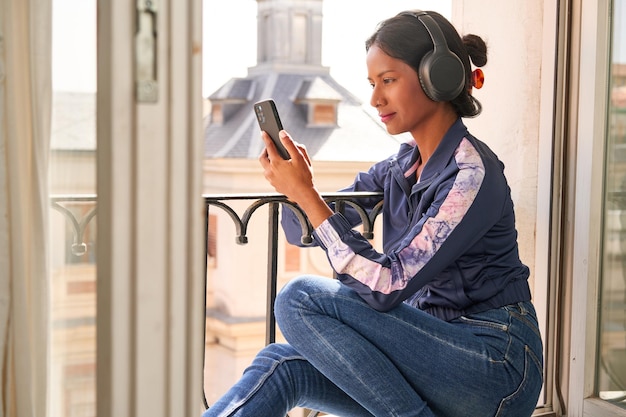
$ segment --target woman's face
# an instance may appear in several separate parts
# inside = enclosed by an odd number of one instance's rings
[[[419,134],[420,128],[424,129],[429,119],[440,107],[437,103],[429,99],[423,91],[416,71],[403,61],[392,57],[388,55],[376,45],[372,45],[367,54],[366,60],[368,72],[368,79],[373,89],[370,104],[377,109],[378,113],[388,132],[393,135],[409,132],[415,137]]]

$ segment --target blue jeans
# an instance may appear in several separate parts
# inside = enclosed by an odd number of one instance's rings
[[[533,306],[528,301],[466,316],[447,322],[404,304],[384,313],[372,309],[353,291],[336,280],[322,277],[304,276],[288,282],[276,299],[275,313],[280,329],[289,344],[271,344],[261,351],[239,381],[220,399],[204,413],[204,417],[223,416],[284,417],[290,409],[297,406],[349,417],[371,416],[514,417],[530,416],[535,408],[542,385],[542,343]]]

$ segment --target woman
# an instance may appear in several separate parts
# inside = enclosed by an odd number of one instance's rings
[[[304,210],[315,229],[314,240],[325,251],[338,279],[309,276],[295,278],[280,291],[275,304],[276,321],[289,344],[272,344],[261,351],[236,385],[206,412],[205,416],[245,416],[282,417],[295,405],[343,416],[472,416],[531,416],[542,386],[542,344],[528,284],[529,269],[519,260],[513,205],[501,162],[491,150],[468,132],[461,118],[479,115],[481,108],[471,89],[482,85],[482,73],[469,68],[486,64],[486,46],[480,37],[470,35],[461,39],[451,24],[436,12],[408,11],[382,22],[366,44],[368,77],[373,89],[371,101],[390,134],[410,133],[414,142],[401,145],[397,154],[374,165],[368,172],[359,174],[347,191],[382,191],[384,195],[383,222],[383,253],[377,252],[364,237],[352,229],[359,221],[349,214],[334,214],[316,189],[307,151],[282,131],[280,136],[292,159],[284,161],[266,134],[261,133],[267,148],[259,158],[268,182]],[[289,241],[298,242],[300,227],[287,209],[283,213],[283,225]]]

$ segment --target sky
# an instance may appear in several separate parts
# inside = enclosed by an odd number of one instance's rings
[[[53,89],[59,91],[84,92],[96,92],[96,1],[76,0],[53,0],[52,15],[52,67]]]
[[[370,86],[367,80],[364,43],[374,30],[378,22],[405,10],[413,9],[434,10],[449,18],[451,12],[450,0],[387,0],[376,2],[369,2],[349,0],[323,0],[322,53],[322,65],[330,67],[330,73],[337,81],[364,101],[369,101]],[[256,65],[256,38],[257,0],[230,0],[226,1],[204,0],[204,57],[203,96],[207,97],[232,77],[246,77],[248,68]]]

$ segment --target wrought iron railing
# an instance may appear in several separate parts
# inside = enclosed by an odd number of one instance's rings
[[[205,251],[209,246],[209,213],[211,207],[219,208],[229,215],[236,227],[236,243],[243,245],[248,243],[247,231],[249,223],[256,211],[263,206],[268,206],[267,282],[266,325],[265,337],[266,343],[273,343],[276,339],[276,325],[273,311],[274,303],[277,293],[279,225],[279,210],[281,206],[291,209],[299,220],[301,227],[301,242],[305,245],[312,243],[312,228],[303,211],[282,194],[228,194],[224,195],[208,194],[203,196],[206,208],[205,225]],[[87,250],[87,245],[84,241],[85,230],[97,213],[96,195],[56,195],[51,198],[52,207],[64,215],[73,230],[73,241],[71,248],[73,255],[83,255]],[[375,221],[382,209],[382,194],[369,192],[338,192],[336,193],[323,193],[323,198],[338,212],[343,213],[348,206],[359,215],[362,223],[362,234],[369,239],[373,239]],[[93,203],[93,207],[80,217],[73,211],[68,209],[67,204]],[[234,201],[251,201],[241,215],[228,203]],[[373,209],[367,211],[362,203],[366,199],[377,201]],[[207,408],[206,394],[203,387],[203,399]],[[207,274],[208,264],[205,264],[205,278]],[[312,412],[310,416],[316,416],[317,412]]]
[[[237,243],[242,244],[248,243],[247,230],[248,224],[256,210],[263,206],[268,205],[267,289],[266,322],[266,343],[275,342],[276,328],[273,311],[277,288],[277,272],[278,262],[277,258],[279,225],[279,207],[282,205],[292,210],[300,222],[302,232],[300,241],[305,245],[312,243],[312,228],[306,217],[305,213],[295,204],[289,201],[283,194],[238,194],[236,195],[205,195],[204,199],[207,207],[207,220],[210,206],[218,207],[228,213],[235,225],[237,234],[236,239]],[[381,194],[368,192],[352,192],[350,193],[327,193],[323,194],[324,199],[335,208],[335,212],[344,212],[347,204],[360,215],[363,228],[362,234],[369,239],[373,238],[374,223],[382,207],[382,201]],[[242,200],[253,201],[240,216],[226,201]],[[376,198],[381,201],[369,212],[365,210],[358,200]],[[208,239],[208,219],[205,234]]]

